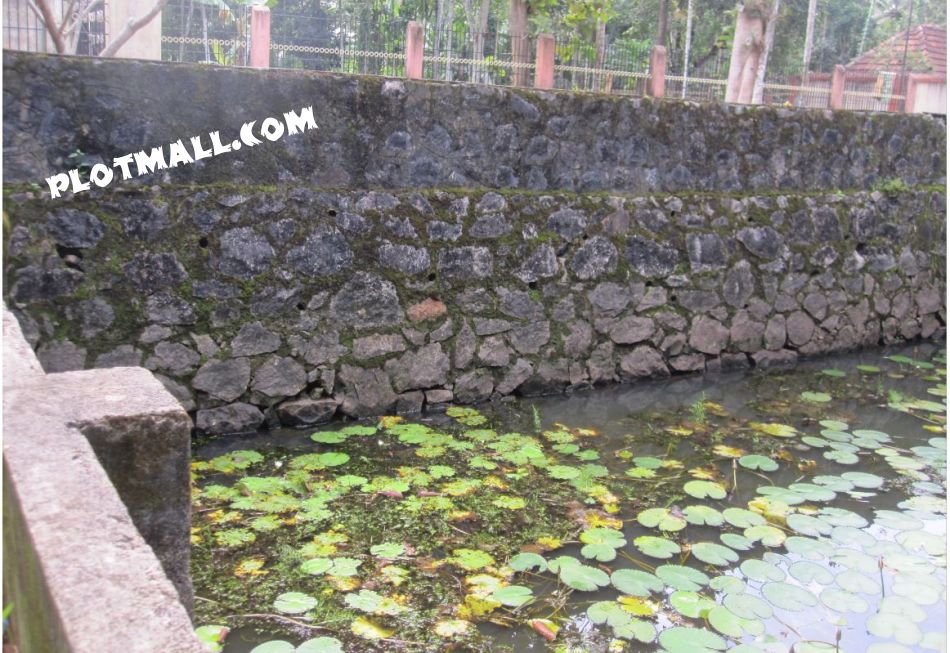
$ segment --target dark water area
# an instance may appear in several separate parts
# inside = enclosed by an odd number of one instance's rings
[[[367,482],[331,503],[320,525],[290,521],[258,532],[255,542],[238,546],[210,546],[219,525],[206,521],[221,503],[196,493],[195,574],[200,623],[219,623],[234,614],[279,613],[272,605],[278,592],[299,591],[319,601],[315,611],[287,616],[300,623],[327,623],[328,631],[307,630],[280,619],[232,619],[224,653],[269,652],[259,644],[279,638],[288,653],[309,637],[334,637],[343,651],[719,651],[895,653],[946,650],[946,556],[945,359],[942,346],[928,343],[802,362],[792,370],[697,376],[478,406],[485,423],[459,424],[466,416],[424,415],[369,435],[311,440],[311,431],[280,430],[208,441],[195,448],[196,461],[221,461],[236,451],[259,451],[264,459],[243,470],[197,469],[199,486],[227,486],[247,474],[275,476],[294,467],[296,456],[346,450],[350,460],[316,475],[357,475]],[[292,576],[289,549],[342,524],[349,541],[319,555],[363,560],[357,575],[328,583],[327,575]],[[467,500],[445,484],[464,478],[480,482],[470,503],[428,513],[430,536],[421,537],[410,517],[401,533],[388,516],[415,501]],[[376,476],[398,478],[441,463],[454,469],[452,477],[414,479],[410,490],[387,491]],[[256,556],[271,573],[242,579],[239,599],[220,590],[246,556]],[[509,530],[479,509],[503,497],[527,502],[512,510]],[[548,570],[511,571],[512,557],[520,551],[542,555]],[[365,550],[381,541],[406,545],[394,563]],[[386,638],[356,635],[350,622],[361,617],[385,629]],[[540,443],[543,457],[515,437],[516,453],[496,443],[513,433]],[[593,588],[576,588],[564,566],[580,564]],[[659,558],[642,537],[674,542],[675,554]],[[458,548],[489,552],[491,564],[466,561]],[[352,597],[366,588],[396,603],[361,602]],[[241,524],[268,512],[240,508],[228,517]],[[491,593],[509,585],[526,588],[522,607],[506,593]],[[406,569],[404,583],[379,574],[392,563]],[[538,532],[559,531],[558,546],[545,550]],[[426,441],[428,434],[461,431],[459,439]],[[313,429],[328,434],[353,426],[350,422]],[[644,572],[632,584],[621,570]],[[423,438],[404,425],[424,425]],[[476,442],[473,448],[454,447],[458,440]],[[401,446],[386,445],[398,432]],[[538,634],[556,630],[553,642]],[[366,514],[352,518],[357,504]],[[476,604],[489,611],[473,615]],[[291,573],[282,583],[273,575]]]

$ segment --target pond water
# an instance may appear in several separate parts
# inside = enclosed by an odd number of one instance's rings
[[[946,650],[946,363],[944,348],[926,344],[803,362],[795,370],[692,377],[450,411],[418,417],[332,425],[312,433],[284,430],[208,441],[195,448],[193,564],[201,636],[219,640],[214,623],[231,629],[220,645],[226,653],[290,653],[386,651],[720,651],[893,653]]]

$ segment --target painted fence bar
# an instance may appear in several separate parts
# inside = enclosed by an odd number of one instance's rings
[[[534,87],[540,89],[551,89],[554,85],[554,73],[555,51],[556,42],[553,36],[549,34],[542,34],[538,36],[536,54]]]
[[[423,71],[424,34],[422,25],[415,21],[410,21],[407,25],[405,52],[405,69],[407,78],[414,79],[423,79]]]
[[[655,98],[663,98],[665,90],[665,77],[667,53],[665,46],[654,45],[651,51],[650,62],[650,78],[648,90],[649,95]]]
[[[252,68],[270,68],[271,18],[269,7],[253,6],[251,14],[251,41],[250,64]]]

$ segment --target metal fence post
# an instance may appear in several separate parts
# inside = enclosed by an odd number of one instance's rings
[[[830,108],[834,110],[839,110],[844,108],[844,96],[846,69],[843,65],[836,65],[832,75],[831,86],[831,90],[829,102]]]
[[[648,90],[648,94],[655,98],[663,98],[665,90],[666,52],[666,47],[659,45],[654,45],[651,51],[650,60],[650,77]]]
[[[424,41],[423,26],[419,23],[415,21],[409,21],[407,25],[405,51],[405,73],[407,78],[412,79],[423,79],[423,63]]]
[[[555,38],[549,34],[540,34],[537,39],[534,88],[549,89],[553,88],[554,82]]]
[[[251,12],[251,43],[250,64],[252,68],[270,68],[270,42],[271,38],[270,31],[271,18],[269,8],[261,6],[253,6]]]

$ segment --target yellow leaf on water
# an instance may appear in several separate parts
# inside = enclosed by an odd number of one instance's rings
[[[452,637],[463,634],[469,630],[472,624],[468,621],[460,619],[445,619],[436,623],[433,629],[436,634],[442,637]]]
[[[379,420],[379,426],[384,429],[388,429],[397,424],[401,423],[405,421],[403,417],[399,416],[382,416]]]
[[[478,619],[487,615],[502,605],[500,602],[485,598],[481,598],[474,595],[467,595],[464,600],[464,603],[457,608],[457,612],[458,616],[464,619]]]
[[[717,455],[732,458],[739,458],[745,455],[747,453],[742,449],[720,444],[713,447],[713,452]]]
[[[798,432],[795,428],[789,425],[777,423],[772,423],[750,422],[749,426],[759,432],[776,437],[794,437]]]
[[[621,530],[623,526],[622,520],[615,518],[606,516],[596,511],[590,511],[584,515],[584,522],[590,527],[605,527],[617,530]]]
[[[576,433],[581,436],[591,437],[599,435],[599,433],[597,430],[588,428],[577,428]]]
[[[561,547],[562,543],[559,538],[546,536],[537,537],[536,544],[544,550],[549,551],[557,549]]]
[[[269,571],[261,569],[266,561],[261,557],[252,557],[241,561],[236,567],[234,572],[235,576],[239,577],[258,576],[267,574]]]
[[[482,481],[485,486],[492,487],[502,490],[508,490],[508,485],[504,481],[496,476],[488,476]]]
[[[689,428],[685,427],[668,427],[663,430],[673,435],[684,437],[693,434],[693,430]]]
[[[617,599],[624,611],[639,616],[650,616],[654,614],[656,610],[655,604],[642,598],[630,596],[622,596]]]
[[[356,635],[365,639],[385,639],[391,637],[394,631],[385,628],[364,617],[359,617],[351,623],[351,631]]]
[[[667,469],[682,469],[684,466],[682,462],[678,460],[674,459],[664,459],[661,465],[662,468]]]
[[[347,592],[357,589],[360,586],[361,582],[358,577],[344,577],[330,576],[326,578],[337,590]]]
[[[718,470],[700,467],[689,469],[688,472],[693,478],[704,480],[716,480],[720,477],[718,471]]]
[[[507,584],[503,579],[491,574],[486,574],[482,573],[466,577],[465,582],[471,595],[481,598],[486,598],[494,592]]]

